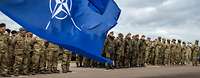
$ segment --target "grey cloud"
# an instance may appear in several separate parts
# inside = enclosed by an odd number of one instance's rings
[[[137,34],[137,33],[142,34],[153,37],[159,36],[163,36],[167,38],[176,38],[186,40],[191,40],[200,39],[200,22],[199,24],[200,18],[200,11],[198,7],[200,7],[200,1],[198,0],[116,0],[119,5],[122,9],[122,14],[120,18],[118,26],[113,29],[114,31],[119,32],[127,33],[130,32]]]

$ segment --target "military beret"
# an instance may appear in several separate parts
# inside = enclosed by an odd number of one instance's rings
[[[135,36],[135,37],[139,37],[139,34],[138,34],[136,35]]]
[[[145,35],[142,35],[142,37],[145,37]]]
[[[10,34],[16,34],[18,32],[14,30],[10,32],[12,33]]]
[[[20,28],[19,31],[25,31],[25,29],[24,28]]]
[[[5,23],[1,23],[0,26],[1,27],[5,27],[7,25]]]
[[[10,33],[12,31],[10,29],[6,29],[6,32]]]

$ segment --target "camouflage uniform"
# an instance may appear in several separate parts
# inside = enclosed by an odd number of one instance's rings
[[[170,65],[170,57],[171,59],[170,55],[171,51],[171,46],[169,38],[167,41],[166,47],[165,54],[164,58],[165,57],[164,61],[164,65]]]
[[[164,65],[165,57],[165,53],[166,55],[165,51],[167,47],[166,43],[166,39],[163,38],[162,41],[162,47],[161,51],[159,55],[160,55],[160,64],[163,65]]]
[[[153,64],[157,65],[161,63],[160,58],[159,59],[160,55],[158,55],[162,52],[162,48],[161,37],[158,37],[158,40],[156,41],[155,50],[155,63]]]
[[[27,34],[26,32],[25,42],[25,46],[24,44],[25,48],[23,59],[23,74],[29,74],[30,71],[29,70],[31,67],[31,63],[30,65],[31,61],[31,54],[33,51],[33,47],[32,49],[33,44],[32,35],[29,31]]]
[[[40,72],[40,73],[45,71],[43,70],[45,69],[43,65],[44,65],[45,61],[44,58],[43,54],[44,56],[44,50],[45,52],[44,48],[45,50],[44,44],[43,46],[44,42],[42,40],[37,37],[34,41],[33,48],[33,54],[31,60],[32,58],[32,73],[33,75]]]
[[[154,60],[155,62],[155,40],[151,42],[149,54],[147,55],[149,55],[148,60],[149,58],[149,62],[151,65],[155,65],[154,62],[155,64]]]
[[[181,43],[184,45],[182,45],[181,58],[181,64],[184,65],[186,64],[186,57],[187,47],[185,42]]]
[[[145,58],[145,62],[146,64],[150,64],[150,59],[151,49],[152,41],[151,43],[151,38],[147,38],[146,45],[147,45],[146,47],[146,51],[145,55],[146,53]]]
[[[9,52],[8,57],[9,61],[8,65],[9,63],[9,74],[12,74],[10,75],[14,74],[14,68],[13,68],[15,61],[14,48],[13,40],[15,36],[17,33],[18,32],[12,32],[12,36],[9,37],[9,41],[7,42],[9,42],[8,49],[9,47]]]
[[[193,66],[197,66],[198,62],[199,52],[200,54],[200,49],[198,45],[198,42],[200,41],[196,40],[194,45],[192,45],[193,52],[192,53],[192,59],[193,57],[192,62]]]
[[[135,39],[132,40],[133,49],[133,53],[134,55],[132,59],[133,61],[133,65],[135,66],[139,66],[139,51],[140,47],[139,49],[140,44],[139,35],[135,35]]]
[[[190,44],[187,45],[186,56],[186,64],[191,64],[191,60],[192,60],[191,56],[192,54],[192,50]]]
[[[123,34],[119,33],[121,34],[118,34],[118,36],[116,40],[115,41],[115,62],[116,68],[123,67],[124,67],[124,56],[125,58],[124,53],[124,43]]]
[[[131,41],[131,45],[132,43],[131,47],[132,49],[129,55],[130,55],[130,67],[135,67],[136,65],[136,58],[135,54],[136,50],[135,52],[136,47],[135,49],[135,44],[136,40],[135,35],[133,35]]]
[[[105,42],[104,47],[104,51],[105,57],[109,59],[114,60],[114,51],[115,49],[114,50],[115,46],[114,44],[116,43],[114,41],[115,37],[113,36],[114,34],[112,31],[108,36]],[[106,68],[112,68],[112,65],[106,63]]]
[[[59,48],[60,47],[52,43],[49,43],[47,50],[47,67],[48,73],[53,73],[51,72],[56,73],[60,72],[57,70],[58,61],[58,57],[59,53],[58,54]]]
[[[181,60],[181,51],[182,47],[181,44],[181,40],[178,40],[176,51],[175,60],[176,60],[176,64],[180,64]]]
[[[70,51],[64,50],[63,54],[62,57],[63,55],[62,60],[62,66],[61,64],[62,68],[62,72],[64,73],[71,72],[69,69],[70,65],[71,55],[69,52]]]
[[[8,37],[9,39],[8,35],[4,34],[3,30],[2,32],[2,26],[0,29],[1,33],[0,31],[0,74],[3,76],[8,76],[9,77],[8,73],[7,75],[8,71]]]
[[[125,66],[126,68],[130,67],[131,63],[131,57],[132,53],[131,55],[132,51],[132,44],[131,37],[131,33],[127,34],[127,35],[125,39],[125,49],[124,53],[126,57],[125,58]]]
[[[145,65],[145,59],[146,45],[145,36],[143,35],[139,41],[139,48],[138,59],[138,63],[139,67],[144,67]]]
[[[21,70],[24,71],[23,66],[23,59],[25,52],[25,45],[24,47],[25,43],[25,36],[24,38],[23,33],[19,33],[14,39],[15,51],[15,57],[14,72],[17,77],[19,74],[22,74]],[[22,30],[21,32],[23,32]]]
[[[176,60],[176,50],[177,48],[176,41],[177,40],[173,39],[171,44],[171,48],[170,59],[170,63],[174,65]]]

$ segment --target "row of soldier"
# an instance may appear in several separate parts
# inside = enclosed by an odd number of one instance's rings
[[[26,31],[22,28],[18,31],[11,31],[8,29],[6,29],[6,24],[2,23],[0,25],[0,75],[4,77],[9,77],[12,75],[18,76],[19,75],[27,75],[32,74],[34,75],[38,73],[44,74],[47,73],[59,73],[58,66],[58,61],[61,60],[62,60],[62,72],[65,73],[70,72],[69,68],[70,58],[69,52],[58,46],[41,39],[37,37],[34,37],[32,33],[27,31]]]
[[[107,37],[106,42],[105,40],[104,50],[102,55],[107,58],[113,60],[113,64],[112,65],[108,64],[102,64],[80,56],[79,55],[77,65],[81,67],[81,66],[86,67],[97,67],[116,68],[122,68],[139,67],[143,67],[146,65],[182,65],[191,64],[191,62],[193,66],[197,66],[200,52],[200,48],[198,44],[199,41],[197,39],[194,44],[183,42],[180,40],[172,39],[172,40],[159,37],[157,39],[153,40],[150,39],[152,38],[145,38],[145,36],[143,34],[139,39],[139,35],[131,35],[131,33],[128,34],[124,37],[122,33],[119,33],[117,38],[116,36],[116,39],[113,32],[110,32]]]

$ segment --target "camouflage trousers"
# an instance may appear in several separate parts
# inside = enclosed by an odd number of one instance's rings
[[[31,71],[34,72],[38,72],[39,68],[38,70],[39,64],[40,55],[38,54],[33,53],[32,60],[32,66]]]
[[[69,70],[70,64],[70,62],[68,61],[62,61],[62,66],[61,64],[62,68],[62,72],[64,73],[68,73],[67,72],[71,70]]]
[[[15,54],[15,60],[14,69],[14,73],[18,75],[18,74],[23,73],[21,71],[23,68],[22,69],[23,65],[23,57],[24,55],[20,53],[16,53],[18,54]],[[17,51],[15,52],[17,52],[21,51],[19,50]],[[22,50],[21,52],[23,52]]]
[[[47,55],[47,70],[53,72],[57,71],[58,61],[58,55],[59,55],[57,51],[49,51]]]
[[[164,61],[164,65],[170,65],[170,57],[171,59],[170,54],[170,50],[166,50],[165,53],[164,58],[165,56]]]
[[[10,51],[8,55],[8,62],[9,60],[8,65],[8,72],[9,74],[13,74],[14,70],[13,65],[14,67],[15,59],[14,51]]]
[[[8,72],[8,60],[7,53],[0,53],[0,74],[7,74]]]

